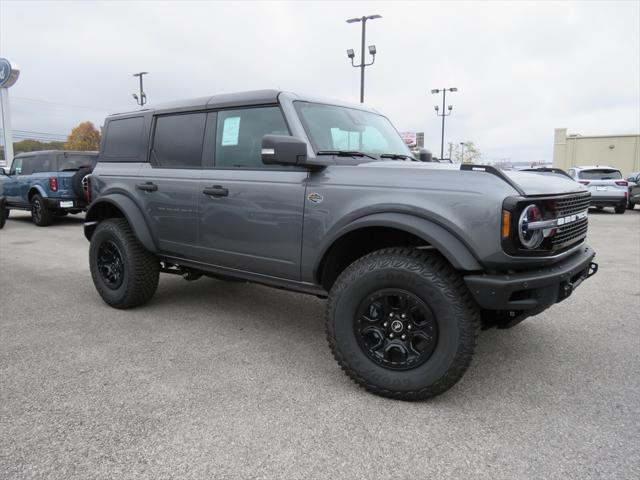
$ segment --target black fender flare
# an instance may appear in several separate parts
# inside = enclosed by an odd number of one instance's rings
[[[113,215],[114,211],[119,211],[123,217],[127,220],[137,238],[149,252],[156,252],[157,248],[143,214],[139,207],[132,199],[125,195],[120,193],[112,193],[100,197],[92,202],[86,214],[84,228],[85,237],[90,241],[94,230],[99,222],[108,218],[112,218],[120,215]]]
[[[343,226],[328,236],[320,249],[321,253],[314,269],[314,276],[318,274],[322,262],[332,245],[347,233],[366,227],[389,227],[408,232],[422,239],[443,255],[456,270],[463,271],[480,271],[484,270],[468,246],[454,234],[440,225],[430,220],[410,214],[391,212],[370,214],[355,220]]]

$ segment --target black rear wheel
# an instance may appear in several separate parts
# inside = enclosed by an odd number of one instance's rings
[[[157,257],[152,253],[146,250],[138,240],[125,219],[119,218],[104,220],[96,228],[92,236],[89,252],[90,269],[94,284],[98,292],[106,303],[113,307],[122,309],[131,308],[145,303],[153,297],[158,286],[160,266]]]
[[[334,356],[345,372],[359,385],[376,394],[402,400],[421,400],[440,394],[452,387],[462,376],[470,364],[480,326],[479,312],[459,274],[439,255],[408,248],[379,250],[356,261],[341,274],[331,290],[327,306],[326,327],[327,337]]]
[[[42,196],[36,193],[31,200],[31,213],[33,222],[38,226],[50,226],[53,222],[53,213],[46,205]]]
[[[619,205],[614,208],[615,213],[618,214],[624,214],[626,210],[626,203],[622,203],[624,204]]]

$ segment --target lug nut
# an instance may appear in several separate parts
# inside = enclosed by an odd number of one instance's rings
[[[390,333],[389,336],[389,338],[394,338],[394,334],[392,333]]]
[[[401,318],[404,318],[402,319],[406,318],[406,314],[402,313],[404,314],[401,314]]]
[[[410,323],[407,327],[408,330],[411,330],[412,329],[412,325]]]
[[[405,340],[406,339],[406,335],[404,333],[401,337],[402,340]]]
[[[389,314],[389,317],[393,317],[393,313],[391,311]]]

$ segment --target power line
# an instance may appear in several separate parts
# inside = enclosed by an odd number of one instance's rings
[[[88,109],[96,111],[103,111],[110,112],[114,110],[111,108],[106,108],[94,106],[81,105],[62,103],[58,102],[54,102],[26,97],[13,96],[12,99],[47,104],[68,107]]]

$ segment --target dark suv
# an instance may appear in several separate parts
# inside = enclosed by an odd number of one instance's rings
[[[481,326],[509,327],[567,298],[582,281],[595,273],[594,252],[585,242],[590,195],[584,186],[562,175],[498,170],[490,166],[458,165],[416,161],[387,117],[364,107],[271,90],[216,96],[106,118],[100,160],[91,177],[93,201],[86,217],[85,235],[90,241],[89,263],[94,284],[105,302],[116,308],[132,308],[150,300],[156,290],[160,272],[180,275],[189,281],[205,276],[254,282],[328,298],[325,321],[328,340],[337,362],[356,383],[378,394],[408,400],[427,398],[445,391],[459,380],[469,365]]]
[[[47,151],[40,151],[17,154],[14,158],[9,172],[2,171],[0,178],[0,186],[6,199],[6,217],[11,209],[30,210],[35,224],[39,226],[46,226],[51,224],[56,216],[78,213],[86,210],[87,202],[83,184],[97,162],[98,152]]]

